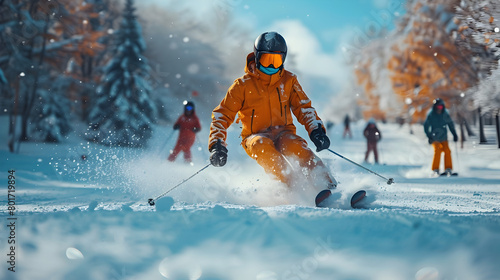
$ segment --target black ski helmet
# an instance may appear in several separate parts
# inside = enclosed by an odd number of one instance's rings
[[[256,65],[258,69],[260,66],[260,58],[263,53],[280,53],[282,56],[283,64],[278,69],[282,69],[284,64],[287,53],[287,47],[285,39],[277,32],[265,32],[257,37],[254,44],[254,50]]]
[[[442,105],[444,110],[446,108],[445,105],[444,101],[440,98],[437,98],[433,100],[433,109],[435,109],[438,105]]]
[[[191,101],[187,101],[186,99],[183,103],[185,111],[194,111],[195,107],[194,103]]]

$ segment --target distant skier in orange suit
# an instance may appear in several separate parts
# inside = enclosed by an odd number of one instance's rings
[[[190,101],[184,101],[184,114],[180,116],[174,125],[173,130],[179,130],[179,136],[175,147],[168,158],[169,161],[175,161],[178,154],[182,151],[184,154],[184,158],[186,162],[191,162],[191,148],[194,143],[196,138],[195,134],[201,130],[201,126],[198,117],[196,116],[194,103]]]

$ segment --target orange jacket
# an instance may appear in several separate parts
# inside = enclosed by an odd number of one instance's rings
[[[227,136],[227,129],[233,122],[237,113],[242,125],[241,135],[243,140],[251,134],[263,132],[273,128],[283,128],[295,133],[296,129],[293,123],[292,112],[300,123],[304,125],[309,134],[321,124],[324,128],[321,120],[317,115],[316,110],[311,106],[311,102],[302,89],[295,74],[285,70],[272,75],[267,75],[255,69],[254,53],[250,53],[247,57],[247,63],[245,69],[245,75],[235,80],[233,84],[228,90],[225,97],[213,111],[209,139],[209,148],[220,139],[224,144]]]

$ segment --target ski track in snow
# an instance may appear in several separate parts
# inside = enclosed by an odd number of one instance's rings
[[[229,129],[229,163],[223,168],[210,167],[157,202],[154,208],[146,204],[147,199],[163,193],[207,164],[206,131],[201,131],[193,148],[194,165],[182,163],[182,154],[174,164],[164,160],[175,139],[162,149],[168,131],[162,127],[152,140],[148,151],[143,152],[133,149],[112,149],[87,143],[74,136],[65,144],[23,143],[20,154],[12,155],[1,146],[2,170],[16,169],[16,273],[7,270],[8,233],[3,229],[0,239],[1,256],[0,279],[337,279],[498,279],[500,252],[500,151],[492,145],[478,146],[471,139],[456,155],[455,146],[451,145],[455,168],[461,175],[455,178],[429,178],[432,147],[427,143],[420,126],[413,127],[415,135],[410,135],[407,128],[389,124],[378,124],[383,136],[379,146],[381,165],[362,164],[386,177],[393,177],[396,183],[389,186],[381,179],[326,151],[318,154],[325,162],[339,182],[337,208],[323,209],[313,207],[314,197],[319,190],[297,188],[291,192],[284,186],[271,180],[239,146],[238,129]],[[342,126],[336,126],[329,132],[332,142],[331,149],[356,162],[363,162],[366,144],[362,136],[363,123],[353,124],[353,139],[342,139]],[[359,189],[367,189],[367,209],[350,209],[348,203],[349,196]],[[0,204],[0,219],[7,224],[7,191],[5,187]]]

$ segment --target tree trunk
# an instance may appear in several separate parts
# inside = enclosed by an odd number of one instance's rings
[[[43,36],[42,49],[40,55],[39,62],[34,74],[34,80],[33,87],[30,94],[27,95],[21,121],[22,121],[22,126],[20,140],[23,141],[28,141],[28,123],[34,104],[38,87],[38,83],[40,74],[40,69],[43,63],[45,53],[46,49],[46,41],[47,41],[45,36]],[[49,25],[50,19],[48,14],[44,29],[42,35],[47,33]]]
[[[82,77],[84,84],[82,88],[80,88],[80,103],[82,115],[82,120],[87,120],[88,118],[89,110],[88,106],[89,100],[89,91],[95,89],[91,87],[93,83],[92,75],[93,67],[93,61],[94,63],[93,57],[89,56],[82,56]]]
[[[464,130],[464,126],[465,120],[464,120],[460,122],[460,138],[461,146],[462,150],[464,146],[464,142],[466,141]]]
[[[470,138],[471,136],[475,136],[475,134],[471,127],[470,126],[468,120],[467,122],[467,118],[464,118],[464,125],[466,129],[467,133],[467,134]],[[475,117],[475,114],[471,114],[474,115]]]
[[[478,108],[479,121],[480,137],[480,144],[486,144],[487,142],[484,132],[484,129],[483,118],[481,114],[481,108]]]
[[[466,141],[464,130],[464,127],[466,127],[466,120],[464,116],[460,113],[457,114],[457,115],[460,127],[461,133],[461,142]]]
[[[30,113],[30,109],[27,109],[32,106],[28,106],[28,101],[26,101],[25,104],[23,111],[23,112],[21,115],[21,130],[20,141],[28,141],[28,132],[27,134],[28,126],[28,122]],[[29,99],[30,99],[28,95],[26,98]]]
[[[15,132],[15,128],[14,130],[15,125],[15,121],[13,112],[10,112],[9,117],[9,131],[8,147],[10,152],[13,153],[14,151]]]
[[[17,115],[16,115],[11,111],[9,115],[9,127],[8,146],[9,150],[11,153],[15,153],[16,149],[15,148],[17,140],[16,137],[16,123]]]
[[[498,111],[497,109],[497,113],[495,119],[496,117],[496,124],[497,140],[498,147],[500,150],[500,108]]]
[[[477,124],[477,114],[473,113],[472,114],[472,125],[476,126]],[[471,136],[473,135],[468,135]]]
[[[19,94],[19,77],[17,77],[16,88],[14,100],[13,109],[10,113],[9,116],[9,138],[8,143],[9,151],[12,153],[16,152],[15,145],[17,141],[18,143],[18,139],[16,139],[17,123],[18,108]],[[18,149],[19,147],[19,142],[18,144]]]

